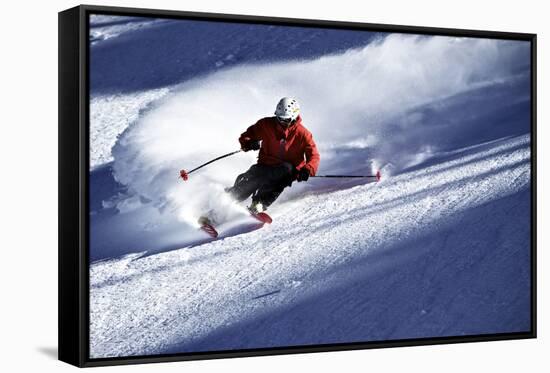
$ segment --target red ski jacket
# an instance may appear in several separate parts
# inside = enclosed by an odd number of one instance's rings
[[[302,125],[302,120],[299,115],[294,124],[285,129],[275,117],[268,117],[260,119],[257,123],[251,126],[240,136],[239,141],[243,147],[248,140],[262,140],[262,143],[258,158],[258,163],[268,165],[279,165],[285,162],[290,163],[299,170],[304,167],[308,170],[310,177],[316,175],[320,160],[320,156],[311,133]]]

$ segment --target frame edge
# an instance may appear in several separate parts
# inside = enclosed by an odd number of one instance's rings
[[[80,110],[80,90],[81,86],[80,71],[80,19],[81,7],[75,7],[58,13],[58,204],[58,359],[71,365],[83,366],[81,315],[83,299],[79,279],[82,273],[80,236],[79,231],[81,203],[80,196],[80,171],[79,158],[74,155],[79,154]]]
[[[59,84],[59,282],[59,360],[80,367],[90,367],[178,361],[310,353],[377,348],[413,346],[537,338],[536,313],[536,161],[536,34],[492,31],[455,29],[417,26],[401,26],[389,24],[375,24],[352,22],[211,13],[188,12],[172,10],[144,9],[88,5],[81,5],[59,13]],[[498,337],[492,336],[480,336],[462,339],[420,341],[416,340],[387,342],[379,346],[375,344],[368,345],[322,346],[315,347],[307,346],[277,350],[257,351],[243,351],[171,356],[156,356],[96,359],[91,359],[87,356],[86,309],[86,278],[88,271],[86,264],[86,236],[82,231],[86,224],[85,211],[87,159],[86,105],[87,93],[86,72],[86,13],[140,13],[144,16],[154,14],[166,17],[186,17],[198,19],[208,17],[210,21],[264,22],[316,27],[344,28],[393,29],[397,32],[468,36],[523,40],[531,42],[532,70],[532,175],[532,255],[532,327],[530,332]]]

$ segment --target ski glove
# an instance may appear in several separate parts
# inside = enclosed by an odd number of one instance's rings
[[[297,175],[297,181],[299,182],[306,181],[308,180],[310,176],[309,171],[305,168],[301,168],[303,169],[298,170]]]
[[[259,150],[260,148],[260,141],[256,140],[247,140],[242,146],[242,150],[243,150],[246,152],[252,150]]]

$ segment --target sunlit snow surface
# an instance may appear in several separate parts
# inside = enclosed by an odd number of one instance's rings
[[[90,351],[92,358],[426,337],[528,331],[530,326],[530,87],[529,44],[499,40],[419,36],[229,24],[137,18],[95,16],[91,18],[90,189]],[[177,172],[238,148],[237,136],[258,118],[271,115],[278,97],[294,95],[302,102],[304,123],[313,133],[321,154],[320,173],[365,174],[382,167],[382,182],[366,184],[361,180],[312,179],[289,187],[270,209],[274,224],[252,231],[255,221],[222,190],[255,161],[256,153],[242,153],[209,166],[182,182]],[[220,240],[212,241],[196,228],[198,215],[215,206],[237,217],[219,228]]]
[[[165,88],[123,95],[119,95],[115,94],[92,97],[90,103],[90,141],[92,145],[90,149],[90,165],[92,169],[112,161],[111,149],[115,144],[118,136],[132,123],[137,120],[141,111],[147,108],[150,103],[164,96],[169,92],[169,88]]]

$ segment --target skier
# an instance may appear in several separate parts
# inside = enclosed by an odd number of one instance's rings
[[[252,195],[252,203],[248,209],[253,213],[264,212],[279,196],[286,187],[290,186],[294,180],[301,182],[316,174],[320,159],[319,153],[311,133],[304,127],[300,113],[300,107],[295,98],[283,97],[278,103],[273,117],[262,118],[240,135],[239,141],[243,151],[259,150],[258,161],[245,172],[237,177],[234,185],[226,190],[238,201],[243,201]]]

